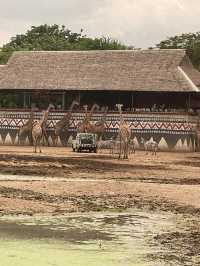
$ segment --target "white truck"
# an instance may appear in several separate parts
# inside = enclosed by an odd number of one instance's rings
[[[80,152],[85,151],[97,153],[97,135],[92,133],[78,133],[75,140],[72,141],[72,148],[74,152]]]

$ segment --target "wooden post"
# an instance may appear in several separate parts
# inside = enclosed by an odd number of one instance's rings
[[[81,94],[79,90],[78,96],[79,108],[81,105]]]
[[[189,92],[188,106],[189,111],[191,107],[191,96]]]
[[[23,107],[26,108],[26,94],[27,93],[23,92]]]
[[[131,112],[133,112],[133,92],[131,92]]]
[[[65,92],[63,92],[62,95],[62,108],[64,111],[65,107]]]
[[[27,95],[28,108],[29,107],[31,106],[31,96],[29,92]]]

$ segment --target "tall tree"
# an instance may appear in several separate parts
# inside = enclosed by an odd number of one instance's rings
[[[179,35],[173,36],[175,37],[170,37],[156,45],[158,48],[163,49],[185,49],[188,55],[195,66],[200,69],[200,32],[195,32],[197,33],[186,33]]]
[[[45,24],[36,27],[34,26],[24,34],[19,34],[11,38],[11,41],[6,44],[2,47],[2,51],[0,51],[0,63],[4,63],[13,51],[31,51],[33,50],[38,51],[42,50],[47,51],[53,51],[76,50],[106,50],[129,49],[126,45],[121,44],[119,41],[108,38],[103,37],[99,38],[90,38],[83,34],[82,28],[79,33],[72,32],[71,30],[67,29],[64,25],[60,26],[56,24],[50,25]]]

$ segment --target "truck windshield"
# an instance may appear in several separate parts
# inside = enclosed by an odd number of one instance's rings
[[[89,135],[85,136],[81,136],[81,144],[93,144],[93,136]]]

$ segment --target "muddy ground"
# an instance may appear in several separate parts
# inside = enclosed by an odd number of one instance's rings
[[[74,153],[68,148],[49,148],[45,147],[42,154],[34,154],[32,147],[0,147],[0,214],[27,214],[32,215],[36,213],[46,213],[54,215],[70,212],[76,212],[110,210],[122,210],[134,207],[163,210],[185,213],[200,214],[200,153],[158,153],[157,156],[147,155],[142,151],[137,152],[131,155],[129,160],[119,161],[116,156],[112,156],[106,151],[100,154],[82,153]]]
[[[82,153],[74,153],[68,148],[43,148],[43,154],[34,154],[32,147],[0,147],[0,215],[9,214],[13,215],[20,214],[26,215],[43,214],[51,216],[75,212],[104,211],[123,211],[130,208],[135,208],[159,211],[168,211],[182,215],[185,222],[185,231],[164,232],[154,236],[155,243],[162,249],[166,248],[168,252],[159,252],[155,255],[149,254],[149,258],[158,261],[168,261],[170,265],[200,265],[200,218],[200,153],[158,153],[157,156],[146,155],[142,150],[131,155],[129,160],[119,161],[116,156],[112,156],[106,151],[100,154]],[[187,216],[194,217],[194,222],[187,222]]]

